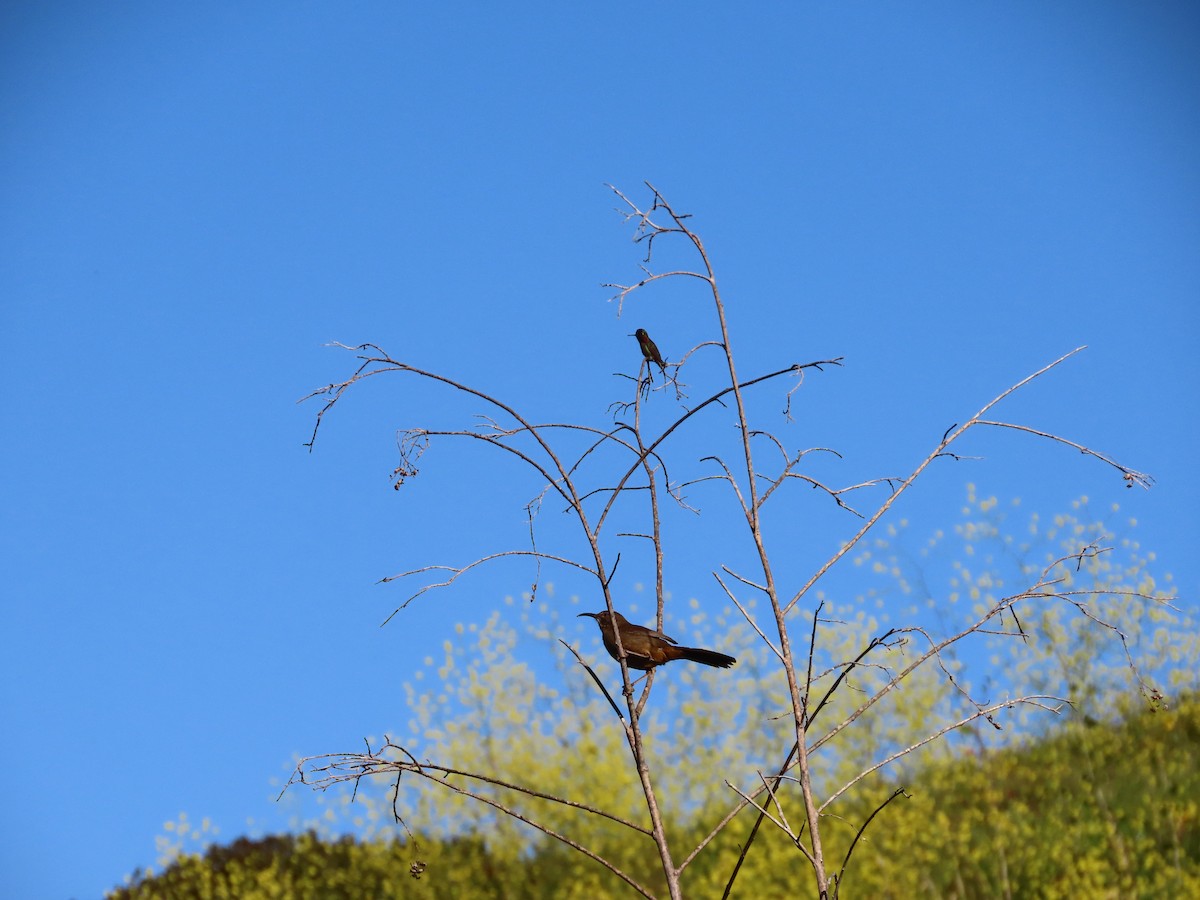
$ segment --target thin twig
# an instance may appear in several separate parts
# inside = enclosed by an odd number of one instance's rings
[[[1071,447],[1078,450],[1083,454],[1096,458],[1121,472],[1128,488],[1136,484],[1146,489],[1150,488],[1154,482],[1154,477],[1122,465],[1108,457],[1083,445],[1054,434],[1018,424],[997,421],[979,420],[975,424],[1018,430],[1051,440]]]

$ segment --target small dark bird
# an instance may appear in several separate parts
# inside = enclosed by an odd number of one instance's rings
[[[665,376],[665,363],[657,347],[648,334],[645,329],[638,328],[634,334],[637,339],[644,358],[647,362],[653,362],[657,364]]]
[[[662,633],[627,621],[621,614],[605,611],[597,613],[581,613],[577,617],[587,616],[595,619],[600,629],[605,648],[614,659],[619,659],[613,624],[619,629],[621,644],[625,652],[628,667],[640,670],[649,670],[660,664],[678,659],[685,659],[713,667],[728,668],[736,662],[736,658],[711,650],[677,646],[676,641]]]

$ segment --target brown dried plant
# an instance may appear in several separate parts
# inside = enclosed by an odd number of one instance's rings
[[[990,418],[999,403],[1085,349],[1072,350],[1000,392],[969,419],[934,439],[926,456],[906,477],[882,477],[844,487],[830,486],[800,468],[807,455],[827,447],[791,453],[779,437],[752,424],[746,394],[787,378],[784,416],[808,372],[841,366],[841,357],[791,364],[741,380],[724,303],[706,248],[688,221],[649,183],[650,203],[643,207],[612,187],[644,253],[638,282],[610,285],[618,314],[635,295],[665,280],[688,279],[700,284],[716,312],[717,334],[666,367],[673,372],[657,389],[673,388],[677,400],[686,399],[680,378],[701,348],[716,348],[726,386],[684,410],[660,432],[647,434],[642,412],[651,395],[649,378],[635,377],[632,397],[611,407],[620,421],[608,428],[565,423],[538,424],[490,393],[397,360],[372,343],[344,348],[358,355],[359,365],[346,380],[323,387],[303,399],[324,398],[308,446],[312,448],[324,419],[348,392],[370,377],[405,373],[444,386],[482,403],[490,411],[477,427],[452,430],[409,429],[399,436],[400,462],[392,475],[396,488],[417,474],[417,463],[431,441],[454,438],[477,441],[520,460],[537,473],[545,487],[528,505],[529,547],[491,552],[463,565],[429,565],[390,576],[383,581],[433,577],[404,600],[388,619],[430,590],[448,587],[469,571],[499,559],[525,556],[536,565],[531,594],[537,594],[544,563],[586,572],[611,612],[614,608],[611,586],[621,557],[610,549],[620,539],[649,540],[655,559],[656,628],[662,629],[665,613],[663,502],[687,508],[682,484],[669,478],[668,463],[679,444],[671,439],[697,416],[730,408],[740,437],[736,461],[709,454],[714,479],[729,489],[740,513],[730,528],[744,528],[754,549],[754,573],[722,566],[711,574],[766,648],[785,679],[791,747],[779,746],[778,761],[745,785],[722,779],[730,791],[727,811],[693,847],[675,847],[659,800],[658,779],[641,725],[656,673],[646,672],[641,687],[621,657],[622,702],[616,702],[581,656],[575,656],[607,699],[625,739],[645,804],[646,818],[636,821],[598,806],[481,771],[462,771],[450,760],[423,762],[389,739],[360,753],[333,753],[301,759],[290,782],[322,789],[380,775],[394,779],[393,812],[401,824],[400,779],[406,773],[442,790],[475,799],[592,858],[643,897],[654,891],[608,858],[514,802],[500,802],[494,789],[607,819],[653,841],[669,895],[680,899],[687,866],[743,811],[753,807],[758,817],[730,870],[724,894],[728,896],[762,823],[784,832],[809,872],[817,897],[836,897],[860,837],[905,790],[899,786],[860,823],[841,860],[827,858],[822,827],[836,802],[868,776],[955,731],[982,721],[996,725],[996,714],[1016,706],[1057,711],[1067,698],[1030,693],[995,701],[981,700],[957,680],[945,654],[971,635],[986,634],[1026,640],[1021,615],[1037,605],[1063,600],[1125,643],[1117,626],[1096,616],[1082,600],[1090,592],[1073,585],[1066,573],[1106,551],[1091,544],[1046,566],[1032,584],[999,600],[953,634],[939,637],[918,626],[894,628],[872,637],[855,656],[817,673],[813,662],[822,638],[822,603],[810,599],[826,574],[864,540],[927,469],[941,459],[960,458],[951,450],[966,433],[983,427],[1008,429],[1069,447],[1116,470],[1128,485],[1150,486],[1151,478],[1083,445],[1047,431]],[[830,788],[814,774],[814,756],[917,673],[933,669],[967,711],[910,744],[861,763],[856,773]],[[763,516],[764,507],[789,481],[809,485],[862,523],[848,540],[802,582],[790,588],[777,583]],[[542,502],[551,496],[564,504],[587,548],[579,558],[538,549],[535,524]],[[629,496],[643,506],[645,531],[611,535],[610,522],[618,501]],[[655,270],[655,248],[664,241],[681,241],[697,262],[691,269]],[[855,701],[830,702],[868,669],[876,675]],[[767,601],[768,611],[761,621],[738,593],[739,587]],[[886,497],[867,513],[858,511],[868,488],[886,491]],[[585,449],[568,457],[558,438],[565,435],[585,440]],[[1161,699],[1128,656],[1130,666],[1151,703]],[[884,657],[901,647],[911,654],[902,665],[890,666]],[[583,463],[605,459],[598,482]],[[1165,604],[1164,596],[1133,590],[1139,600]],[[758,456],[764,443],[776,461],[766,469]]]

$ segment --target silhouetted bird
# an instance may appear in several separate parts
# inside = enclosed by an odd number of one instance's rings
[[[595,619],[600,629],[605,648],[614,659],[619,659],[613,626],[614,620],[620,633],[621,644],[625,652],[628,666],[633,669],[648,670],[666,662],[678,659],[686,659],[713,667],[728,668],[736,662],[736,658],[711,650],[677,646],[675,640],[658,631],[628,622],[621,614],[604,611],[597,613],[581,613],[577,617],[587,616]]]

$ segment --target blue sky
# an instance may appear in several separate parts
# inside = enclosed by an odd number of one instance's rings
[[[180,812],[213,818],[225,839],[287,822],[272,798],[294,755],[352,748],[401,719],[400,687],[460,621],[478,621],[529,584],[529,569],[510,563],[416,604],[382,630],[376,626],[407,594],[380,576],[520,544],[532,481],[456,446],[427,453],[421,477],[400,493],[389,489],[397,427],[467,421],[478,410],[415,384],[377,379],[336,410],[312,455],[303,450],[317,408],[296,398],[349,373],[352,359],[324,343],[375,341],[397,357],[513,399],[535,419],[603,423],[637,361],[631,330],[646,326],[670,359],[714,332],[710,307],[680,287],[633,299],[620,320],[600,283],[636,279],[638,255],[604,182],[644,199],[646,178],[688,213],[715,260],[744,373],[841,355],[847,366],[807,381],[788,446],[836,446],[847,460],[821,473],[843,483],[910,469],[949,427],[1021,377],[1083,343],[1090,349],[1005,407],[1012,420],[1055,430],[1155,476],[1153,491],[1124,490],[1114,473],[1069,451],[1006,436],[971,446],[987,460],[944,467],[902,512],[932,526],[955,516],[967,483],[1054,513],[1082,494],[1138,520],[1137,536],[1192,605],[1200,590],[1196,411],[1200,384],[1200,22],[1191,3],[772,4],[749,10],[721,3],[579,4],[133,4],[6,4],[0,15],[0,373],[5,384],[1,536],[6,577],[0,883],[7,897],[94,897],[155,857],[153,837]],[[670,590],[718,610],[711,551],[672,558]],[[806,498],[780,530],[815,560],[845,535],[805,527]],[[650,578],[627,568],[619,591]]]

